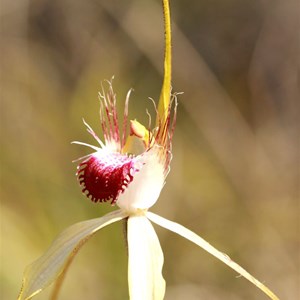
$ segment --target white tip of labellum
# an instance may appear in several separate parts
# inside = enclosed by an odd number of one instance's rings
[[[120,194],[116,203],[119,207],[129,212],[133,212],[137,210],[144,210],[149,208],[155,204],[157,200],[164,185],[165,180],[164,171],[164,166],[159,159],[159,150],[160,150],[158,146],[155,146],[149,150],[139,157],[138,163],[140,164],[139,171],[134,174],[133,180],[124,191],[124,192]]]

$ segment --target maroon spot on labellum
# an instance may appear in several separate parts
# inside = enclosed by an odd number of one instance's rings
[[[97,154],[92,155],[90,158],[84,161],[78,166],[77,177],[82,189],[83,193],[94,202],[105,202],[111,200],[112,204],[116,202],[117,198],[121,192],[123,192],[128,185],[133,179],[133,174],[139,170],[134,167],[134,160],[126,155],[124,155],[117,153],[110,153],[102,156]]]

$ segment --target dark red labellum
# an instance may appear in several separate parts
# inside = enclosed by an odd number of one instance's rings
[[[115,203],[120,193],[123,192],[128,185],[133,179],[133,174],[139,170],[134,167],[134,159],[118,153],[113,153],[102,155],[97,154],[94,154],[88,159],[82,162],[78,167],[77,177],[82,189],[83,193],[94,202],[105,202],[111,200],[111,204]]]

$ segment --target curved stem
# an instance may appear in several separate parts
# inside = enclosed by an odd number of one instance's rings
[[[88,236],[83,240],[80,243],[73,252],[69,259],[68,260],[64,270],[63,271],[59,276],[56,281],[50,297],[51,300],[57,300],[60,291],[65,278],[67,272],[76,255],[81,248],[90,238],[93,234]]]
[[[171,63],[172,59],[171,50],[171,28],[170,13],[169,0],[162,0],[163,4],[164,23],[165,33],[165,43],[164,66],[164,75],[162,88],[159,102],[158,107],[158,116],[156,121],[156,125],[163,124],[165,123],[168,113],[168,109],[170,101],[171,87]]]

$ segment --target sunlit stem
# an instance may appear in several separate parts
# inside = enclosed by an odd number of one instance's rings
[[[164,75],[162,88],[158,106],[158,114],[156,122],[156,126],[158,126],[165,123],[167,117],[170,100],[171,88],[171,28],[170,13],[169,0],[162,0],[163,2],[164,23],[165,33],[165,43],[164,66]]]

